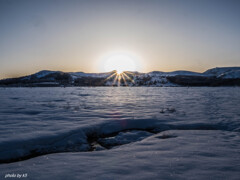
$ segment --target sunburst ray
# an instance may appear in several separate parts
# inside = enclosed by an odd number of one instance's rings
[[[117,86],[121,86],[122,82],[121,84],[122,80],[123,80],[124,83],[127,87],[128,85],[129,80],[128,82],[129,79],[133,84],[134,82],[134,81],[130,76],[129,78],[129,74],[134,74],[132,73],[127,71],[123,72],[120,73],[116,71],[117,72],[115,72],[111,74],[107,77],[106,77],[104,81],[106,82],[108,80],[114,77],[112,84],[112,86],[117,85]]]
[[[115,85],[118,78],[117,72],[114,79],[114,80],[112,84],[112,86]]]
[[[128,74],[124,72],[122,73],[125,77],[126,75],[127,80],[128,78],[133,84],[134,82],[134,80],[127,75]]]
[[[121,73],[121,77],[123,80],[125,85],[128,86],[128,84],[124,76],[124,73]]]
[[[114,73],[106,78],[105,81],[106,81],[111,78],[117,74],[117,72]]]

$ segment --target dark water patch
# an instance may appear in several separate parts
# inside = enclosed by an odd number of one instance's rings
[[[43,112],[39,111],[20,111],[25,108],[19,108],[21,109],[17,109],[16,111],[2,111],[1,113],[12,114],[16,114],[31,115],[37,115]]]
[[[92,109],[92,107],[83,105],[84,106],[80,105],[75,106],[68,104],[67,105],[61,106],[59,107],[64,109],[67,110],[72,110],[76,112],[76,111],[80,111],[82,109],[87,110]]]
[[[53,102],[64,102],[66,100],[62,99],[55,99],[57,100],[53,100]]]
[[[44,104],[40,104],[43,106],[49,108],[53,108],[57,106],[53,104],[49,102],[50,103]]]
[[[31,115],[37,115],[43,112],[37,111],[23,111],[22,114]]]
[[[15,100],[19,100],[21,98],[17,97],[10,97],[10,99]]]
[[[176,113],[176,109],[174,108],[162,108],[159,113],[163,113],[161,114],[166,113]]]
[[[93,109],[89,106],[84,106],[83,109]]]
[[[160,135],[155,137],[155,138],[162,139],[176,138],[178,136],[171,134],[162,134]]]
[[[15,108],[15,110],[22,110],[26,108],[23,107],[17,107],[19,108]]]
[[[78,94],[78,96],[92,96],[89,94]]]
[[[194,124],[190,124],[176,125],[172,126],[172,129],[175,130],[228,130],[226,126],[223,126],[219,124],[207,124],[201,123],[198,123]]]

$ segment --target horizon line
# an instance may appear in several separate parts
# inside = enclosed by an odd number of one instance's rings
[[[70,71],[54,70],[47,69],[44,69],[40,70],[34,72],[36,73],[31,73],[23,75],[15,75],[11,77],[11,76],[4,78],[0,78],[0,80],[15,78],[23,77],[33,75],[40,72],[45,71],[59,72],[68,73],[76,73],[93,74],[99,74],[110,73],[116,71],[117,73],[117,70],[108,71],[104,72],[92,72],[76,71]],[[167,71],[155,70],[146,72],[136,71],[122,71],[125,72],[132,72],[146,74],[150,73],[155,72],[170,73],[179,71],[183,71],[197,73],[201,74],[202,73],[206,72],[208,70],[218,68],[240,68],[240,66],[217,66],[215,67],[206,69],[205,71],[201,72],[194,71],[188,70],[178,69],[180,70]]]

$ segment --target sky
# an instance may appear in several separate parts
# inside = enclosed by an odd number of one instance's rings
[[[122,53],[132,58],[136,65],[136,70],[141,72],[187,70],[202,72],[210,68],[226,66],[240,66],[240,1],[236,0],[0,0],[0,78],[14,77],[34,73],[41,70],[58,70],[68,72],[80,71],[87,72],[104,72],[104,63],[109,55]]]

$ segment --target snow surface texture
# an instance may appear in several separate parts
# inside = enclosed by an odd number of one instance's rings
[[[29,179],[157,179],[239,179],[240,175],[240,114],[239,110],[240,98],[240,87],[214,88],[205,87],[199,88],[190,88],[178,87],[172,88],[136,87],[125,87],[72,88],[0,88],[1,105],[0,103],[0,179],[4,179],[6,174],[22,174],[27,173]]]

